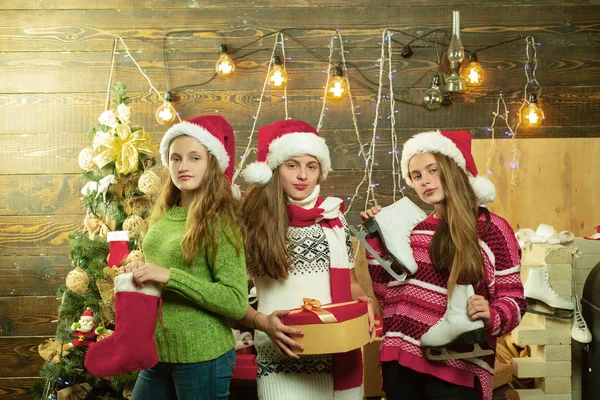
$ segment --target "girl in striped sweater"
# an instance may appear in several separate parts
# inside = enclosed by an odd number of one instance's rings
[[[427,360],[420,338],[447,315],[447,306],[454,293],[472,285],[475,294],[466,299],[466,313],[471,321],[482,320],[485,328],[485,342],[482,347],[494,350],[497,337],[508,333],[518,325],[526,307],[520,275],[520,249],[509,223],[480,205],[492,201],[496,191],[489,180],[479,176],[471,153],[471,135],[467,131],[444,132],[437,131],[418,134],[405,143],[401,159],[402,174],[406,182],[414,188],[421,200],[434,207],[434,212],[415,226],[410,235],[410,245],[418,267],[417,272],[404,281],[396,281],[367,253],[375,293],[383,308],[383,326],[384,334],[380,354],[384,388],[388,400],[405,399],[492,399],[494,355],[438,361]],[[369,238],[371,246],[383,256],[385,250],[379,238]],[[361,214],[363,220],[376,214],[381,209],[378,205]]]

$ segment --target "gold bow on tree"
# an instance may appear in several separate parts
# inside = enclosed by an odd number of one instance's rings
[[[94,157],[94,161],[100,169],[109,163],[114,161],[117,172],[121,174],[128,174],[138,170],[139,153],[151,154],[156,151],[155,146],[152,142],[149,134],[143,129],[132,131],[128,125],[121,124],[111,130],[109,133],[98,131],[95,136],[93,142],[93,148],[98,154]]]

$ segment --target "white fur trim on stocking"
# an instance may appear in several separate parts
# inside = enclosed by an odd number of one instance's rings
[[[326,178],[329,172],[332,171],[329,150],[324,139],[311,132],[296,132],[294,133],[288,133],[275,139],[270,143],[266,163],[273,170],[290,158],[294,156],[309,155],[316,157],[320,163],[321,173],[322,178]]]
[[[487,178],[480,175],[476,177],[469,176],[469,180],[477,198],[480,204],[486,204],[495,200],[496,196],[496,190],[492,182]]]
[[[107,242],[118,241],[129,241],[129,231],[125,230],[126,231],[111,231],[107,233]]]
[[[211,153],[218,161],[221,171],[224,172],[227,168],[229,164],[230,158],[222,142],[214,136],[207,130],[201,126],[185,121],[174,125],[168,130],[163,137],[160,144],[160,152],[163,165],[168,167],[169,163],[168,157],[169,147],[172,140],[179,136],[185,135],[193,138],[206,147],[207,151]]]
[[[152,296],[161,297],[161,290],[158,286],[153,283],[147,283],[140,288],[136,286],[133,280],[133,273],[125,273],[117,276],[114,281],[114,290],[115,294],[122,292],[132,292],[141,293]]]
[[[255,185],[266,185],[270,180],[273,174],[271,169],[266,163],[262,162],[253,162],[246,167],[242,172],[242,176],[247,183]]]

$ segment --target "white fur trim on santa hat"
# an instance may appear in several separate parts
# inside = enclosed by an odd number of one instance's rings
[[[480,204],[486,204],[495,200],[496,196],[496,190],[492,182],[486,177],[480,175],[476,177],[469,176],[469,180],[471,185]]]
[[[416,154],[431,153],[441,153],[453,159],[461,169],[466,172],[466,161],[462,153],[455,144],[439,131],[424,132],[416,135],[410,139],[404,144],[401,160],[401,167],[402,175],[405,181],[409,186],[414,187],[408,168],[408,164],[411,158]]]
[[[118,275],[114,281],[114,290],[115,294],[122,292],[134,292],[159,297],[161,297],[161,291],[159,287],[153,283],[149,282],[145,284],[140,288],[136,286],[133,280],[133,272]]]
[[[247,183],[254,185],[264,185],[268,183],[272,177],[273,173],[270,167],[264,162],[253,162],[246,167],[242,172],[242,176]]]
[[[332,171],[328,147],[324,139],[317,135],[311,132],[295,132],[286,134],[275,139],[270,144],[266,162],[272,171],[292,156],[309,155],[316,157],[320,161],[321,175],[325,179],[330,171]]]
[[[183,135],[191,137],[195,139],[206,147],[207,151],[211,153],[218,161],[221,171],[224,172],[228,167],[230,159],[228,154],[224,146],[221,141],[211,134],[208,130],[203,127],[190,122],[184,121],[173,126],[166,132],[161,141],[160,148],[161,157],[163,165],[168,167],[168,154],[171,141],[175,138]]]

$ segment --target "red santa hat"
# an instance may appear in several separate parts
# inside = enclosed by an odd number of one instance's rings
[[[490,180],[483,176],[478,176],[478,172],[471,151],[471,134],[466,130],[448,132],[442,131],[438,131],[426,132],[415,135],[404,144],[401,161],[401,169],[403,178],[409,186],[414,187],[408,168],[408,164],[411,158],[417,154],[430,153],[437,153],[445,155],[454,161],[468,175],[469,180],[478,200],[481,204],[485,204],[494,200],[496,196],[496,191],[494,186]]]
[[[83,313],[80,318],[81,319],[89,319],[93,320],[93,314],[90,308],[88,307]]]
[[[221,170],[227,177],[230,182],[232,178],[235,153],[235,139],[233,129],[226,119],[220,115],[202,115],[174,125],[166,132],[161,141],[160,148],[161,157],[163,165],[168,166],[169,161],[168,156],[170,143],[175,138],[183,135],[188,136],[193,138],[206,147],[207,151],[213,155],[217,160]]]
[[[257,161],[248,165],[242,173],[244,180],[250,184],[259,185],[264,185],[270,181],[274,169],[293,156],[309,155],[314,156],[320,163],[322,179],[326,178],[331,169],[331,162],[328,147],[324,139],[320,137],[316,129],[304,121],[296,120],[282,120],[260,128],[258,134],[258,152]]]

